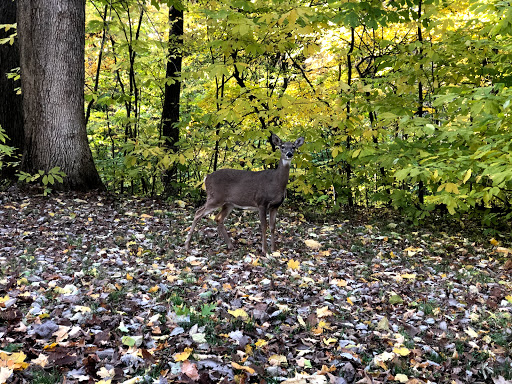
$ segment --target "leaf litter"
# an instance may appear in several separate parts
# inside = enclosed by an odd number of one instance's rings
[[[0,383],[64,382],[69,383],[381,383],[511,383],[512,373],[510,352],[512,344],[512,290],[510,246],[502,239],[479,237],[427,226],[412,228],[386,220],[372,220],[370,214],[327,224],[309,222],[298,212],[282,210],[279,219],[280,251],[266,256],[258,255],[258,224],[255,215],[243,213],[232,216],[228,225],[238,246],[229,254],[217,236],[213,221],[203,221],[193,240],[193,250],[187,255],[182,247],[194,209],[183,204],[91,194],[85,195],[66,194],[44,197],[1,193],[0,204]]]

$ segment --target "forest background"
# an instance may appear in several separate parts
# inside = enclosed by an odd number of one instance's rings
[[[385,1],[208,1],[186,2],[125,0],[121,1],[86,1],[85,58],[85,109],[88,138],[96,167],[107,190],[114,192],[151,195],[165,194],[196,199],[205,174],[223,166],[256,170],[274,166],[277,154],[272,152],[268,140],[271,131],[291,140],[304,135],[307,141],[294,161],[295,167],[289,187],[292,198],[321,209],[336,210],[343,206],[393,206],[418,221],[440,207],[451,214],[476,213],[488,226],[506,222],[511,218],[512,172],[510,146],[512,142],[510,105],[511,93],[512,8],[506,2],[493,0],[475,1],[409,0]],[[59,173],[51,168],[31,171],[46,177],[45,185],[58,183]],[[16,44],[15,24],[2,25],[8,35],[0,42],[10,45]],[[173,96],[180,115],[166,116],[165,102]],[[9,143],[1,132],[3,143],[0,153],[9,154]],[[10,78],[18,82],[19,72],[13,67]],[[32,180],[25,172],[20,177]]]

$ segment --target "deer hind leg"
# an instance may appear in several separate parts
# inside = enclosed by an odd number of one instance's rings
[[[267,208],[264,206],[260,206],[259,209],[259,214],[261,230],[262,246],[262,253],[265,255],[267,252],[266,230],[267,228]]]
[[[189,250],[191,238],[194,230],[199,220],[205,216],[209,214],[218,208],[218,206],[212,205],[208,205],[208,203],[205,204],[205,205],[200,208],[196,211],[195,215],[185,242],[185,250]]]
[[[271,208],[269,214],[269,226],[271,234],[271,251],[274,252],[276,251],[275,234],[275,225],[277,213],[277,208]]]
[[[233,246],[230,238],[224,225],[224,221],[229,214],[233,210],[234,206],[230,204],[224,204],[222,207],[221,211],[216,215],[215,220],[217,222],[219,235],[223,238],[229,250],[233,249]]]

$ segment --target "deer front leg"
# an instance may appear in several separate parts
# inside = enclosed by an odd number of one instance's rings
[[[217,222],[219,235],[223,238],[226,243],[229,250],[233,250],[233,246],[226,229],[224,225],[224,221],[226,217],[227,217],[234,207],[233,206],[233,205],[228,204],[224,204],[222,207],[221,211],[216,215],[215,220]]]
[[[267,210],[265,206],[260,206],[259,209],[259,214],[261,231],[262,245],[262,252],[265,256],[267,252],[266,232],[267,226]]]
[[[276,251],[275,236],[275,225],[277,213],[277,208],[271,208],[269,214],[269,224],[271,235],[271,251],[274,252]]]

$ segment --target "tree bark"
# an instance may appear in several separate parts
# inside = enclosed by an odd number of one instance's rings
[[[183,11],[177,9],[171,6],[169,10],[169,21],[170,25],[169,36],[169,55],[166,70],[166,77],[168,80],[165,86],[165,93],[162,114],[162,134],[166,141],[166,147],[173,152],[178,151],[177,143],[179,139],[180,101],[181,81],[178,77],[181,73],[182,63],[183,16]],[[166,195],[175,195],[177,191],[177,178],[178,174],[176,164],[174,164],[165,174],[163,180]]]
[[[15,88],[19,87],[19,82],[7,78],[6,74],[19,67],[20,63],[18,39],[15,39],[13,44],[0,44],[0,125],[4,130],[9,138],[6,145],[16,148],[14,155],[15,156],[4,158],[4,163],[19,160],[23,152],[24,135],[23,126],[22,101],[21,96],[16,94]],[[4,0],[0,2],[0,24],[16,24],[16,1]],[[1,169],[0,176],[3,179],[15,179],[15,168],[5,166]],[[0,39],[6,38],[15,32],[14,28],[7,31],[3,27],[0,31]]]
[[[85,0],[18,0],[18,29],[20,48],[21,78],[25,133],[25,146],[22,162],[22,168],[25,172],[32,173],[42,170],[46,172],[57,166],[67,175],[59,188],[84,191],[104,188],[94,164],[86,132],[84,110],[84,87],[85,71],[84,67],[85,33]]]

